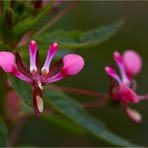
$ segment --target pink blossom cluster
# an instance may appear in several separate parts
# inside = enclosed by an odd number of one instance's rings
[[[58,50],[58,43],[52,43],[49,47],[45,61],[45,62],[41,68],[39,57],[38,48],[37,42],[35,40],[31,40],[29,44],[30,66],[29,71],[23,63],[18,53],[14,53],[6,51],[0,51],[0,65],[2,69],[6,72],[11,74],[20,79],[24,81],[32,86],[33,96],[33,104],[35,115],[38,117],[43,110],[43,100],[42,98],[44,85],[53,83],[58,81],[66,77],[75,75],[79,73],[83,69],[84,65],[84,61],[82,57],[76,54],[66,54],[63,58],[58,60],[52,67],[51,63],[54,57]],[[138,103],[142,100],[146,99],[146,96],[140,96],[136,93],[135,89],[136,89],[134,81],[134,76],[138,74],[141,70],[142,66],[142,62],[141,58],[139,54],[133,50],[126,50],[121,56],[119,52],[115,51],[113,55],[116,63],[119,69],[119,74],[115,71],[113,67],[109,66],[105,66],[105,71],[111,79],[111,85],[109,91],[109,95],[114,101],[118,101],[123,107],[126,113],[130,119],[137,123],[142,123],[142,118],[140,113],[135,110],[130,108],[129,103]]]
[[[138,53],[132,50],[126,50],[121,56],[119,52],[114,52],[113,57],[114,55],[114,59],[119,69],[120,73],[120,75],[115,71],[113,67],[109,66],[107,66],[106,65],[105,70],[109,77],[111,77],[112,81],[111,88],[110,86],[109,93],[112,99],[120,102],[123,106],[129,118],[134,121],[138,123],[139,123],[142,121],[141,116],[138,112],[134,110],[129,107],[129,103],[139,103],[141,97],[137,95],[136,91],[135,93],[134,77],[136,75],[141,71],[142,66],[142,62],[141,58]]]
[[[40,68],[40,63],[38,51],[38,47],[36,41],[32,40],[29,45],[30,61],[30,69],[29,71],[23,63],[18,53],[15,54],[11,52],[5,51],[1,51],[0,54],[0,65],[5,72],[9,73],[22,80],[31,85],[33,90],[33,103],[35,115],[38,116],[43,110],[43,102],[42,98],[43,86],[60,80],[66,77],[75,75],[81,71],[84,65],[84,61],[82,57],[76,54],[68,54],[58,61],[52,66],[51,67],[51,62],[53,59],[58,50],[58,44],[56,43],[52,43],[48,50],[45,62],[41,69]]]

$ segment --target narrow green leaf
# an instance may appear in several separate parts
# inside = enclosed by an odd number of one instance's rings
[[[11,0],[6,0],[2,1],[3,3],[3,10],[6,10],[4,9],[10,7],[11,3]]]
[[[74,133],[81,134],[86,134],[86,132],[81,128],[82,127],[78,125],[73,122],[69,121],[69,120],[62,117],[58,115],[54,115],[56,114],[52,115],[43,115],[40,117],[46,119],[49,123],[53,122],[52,123],[57,125],[63,128],[67,131]]]
[[[107,129],[102,122],[91,117],[77,102],[73,100],[69,97],[63,93],[58,91],[54,91],[47,90],[45,93],[44,99],[55,107],[69,118],[83,127],[84,127],[90,132],[100,139],[101,139],[113,145],[120,146],[130,146],[128,147],[134,146],[138,146],[136,145],[131,143],[127,140],[116,135]]]
[[[11,26],[13,25],[14,21],[14,12],[12,8],[6,8],[5,11],[5,21],[6,25],[10,27]],[[9,27],[9,29],[10,29],[10,28]]]
[[[138,146],[138,145],[130,143],[129,141],[125,139],[120,137],[108,130],[105,126],[103,122],[101,122],[98,118],[97,120],[93,118],[83,109],[79,103],[75,101],[65,94],[59,91],[49,90],[46,89],[44,93],[44,97],[43,98],[46,105],[52,105],[58,110],[66,116],[76,123],[80,125],[101,140],[103,140],[113,145],[120,146],[129,146],[127,147],[135,146],[133,147]],[[28,105],[32,105],[31,97],[32,97],[31,89],[28,85],[17,79],[11,76],[11,78],[10,76],[14,88],[16,91],[24,100]]]
[[[4,50],[9,49],[9,46],[0,41],[0,50]]]
[[[52,6],[53,3],[50,3],[49,5],[45,7],[41,13],[36,17],[25,22],[22,22],[14,26],[13,31],[15,34],[19,35],[27,31],[33,27],[41,21],[43,17],[47,14]]]
[[[76,31],[68,31],[70,32],[62,31],[57,31],[43,34],[41,38],[41,36],[35,36],[35,39],[39,41],[39,47],[42,48],[46,49],[52,42],[56,42],[58,43],[60,48],[71,49],[80,48],[84,48],[99,44],[107,40],[111,37],[120,29],[124,22],[124,20],[120,20],[112,24],[103,26],[86,32]]]
[[[0,117],[0,147],[6,147],[7,142],[6,144],[7,140],[7,132],[8,132],[6,127],[4,123]]]

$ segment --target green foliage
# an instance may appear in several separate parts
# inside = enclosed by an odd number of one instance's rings
[[[55,5],[54,5],[56,1],[52,1],[48,3],[45,7],[39,10],[34,7],[32,1],[14,1],[13,3],[9,0],[4,0],[0,5],[1,14],[0,23],[0,50],[20,50],[25,59],[28,54],[28,45],[24,45],[30,38],[34,38],[39,44],[40,53],[41,61],[47,51],[49,45],[53,42],[57,42],[60,49],[69,49],[67,50],[61,50],[57,55],[58,58],[63,56],[65,53],[70,52],[75,49],[87,48],[93,46],[98,45],[104,42],[114,35],[121,27],[125,20],[120,20],[112,24],[107,25],[86,31],[65,31],[61,30],[52,32],[43,32],[47,29],[49,29],[50,24],[54,24],[60,18],[59,16],[54,18],[55,14],[52,14],[52,11]],[[52,116],[48,116],[45,112],[42,117],[47,119],[47,121],[52,122],[72,132],[76,132],[79,134],[83,134],[90,133],[95,136],[99,139],[109,143],[115,146],[125,146],[129,147],[134,146],[138,146],[119,136],[113,133],[107,128],[103,122],[90,116],[84,108],[77,102],[72,98],[60,91],[51,90],[48,88],[46,88],[43,99],[46,107],[51,107],[58,111],[58,115],[53,113]],[[16,91],[23,101],[21,111],[26,114],[33,113],[32,104],[32,91],[30,86],[24,82],[17,79],[12,76],[9,76],[11,80],[13,87]],[[7,120],[7,117],[3,117],[0,121],[0,146],[2,147],[6,146],[7,138],[7,129],[4,123],[2,119]],[[6,102],[6,94],[4,90],[5,88],[2,82],[3,89],[1,89],[3,93],[1,96],[2,103],[1,108],[5,108]],[[22,38],[26,33],[30,33],[27,39],[21,44],[20,42]],[[65,12],[61,10],[58,14],[64,15],[64,14],[69,8],[66,3]],[[18,47],[19,44],[25,46],[20,49]],[[40,28],[41,27],[46,27],[44,29]],[[38,36],[42,32],[44,33]],[[54,20],[49,20],[52,18]]]
[[[25,82],[21,81],[14,77],[10,75],[9,76],[10,80],[11,79],[12,84],[16,91],[19,96],[22,97],[24,101],[27,105],[32,106],[32,94],[31,87],[27,84]]]
[[[116,135],[110,131],[105,127],[105,124],[98,119],[97,120],[93,118],[83,109],[79,103],[73,100],[73,99],[61,92],[56,90],[57,91],[49,90],[49,89],[45,91],[45,95],[44,99],[46,99],[47,100],[49,104],[51,104],[55,107],[62,113],[72,120],[88,130],[91,133],[101,140],[101,139],[115,146],[127,146],[131,147],[132,146],[136,146],[136,145],[129,142],[129,141],[122,138]]]
[[[70,32],[62,31],[57,31],[43,34],[42,37],[38,36],[35,36],[35,38],[38,42],[39,41],[40,48],[45,49],[53,42],[57,42],[58,43],[60,48],[71,49],[84,48],[92,46],[103,43],[103,42],[107,40],[111,37],[120,29],[124,22],[124,20],[120,20],[112,24],[103,26],[98,28],[93,29],[86,32],[76,31],[68,31]]]
[[[49,125],[52,121],[52,123],[57,125],[65,129],[65,131],[79,134],[86,134],[85,130],[80,126],[74,123],[75,122],[70,122],[69,120],[58,115],[54,114],[52,114],[52,113],[48,115],[46,114],[41,115],[41,119],[42,118],[46,119],[49,123]]]
[[[46,7],[37,17],[36,17],[28,20],[24,22],[22,22],[18,24],[15,26],[14,25],[13,32],[18,35],[21,34],[22,34],[30,29],[39,23],[40,23],[40,22],[44,16],[48,13],[51,8],[53,3],[51,3],[47,6]]]
[[[113,145],[120,146],[136,146],[128,141],[114,134],[105,127],[104,123],[99,120],[100,119],[97,120],[93,118],[83,109],[79,103],[70,98],[70,97],[59,91],[47,90],[46,88],[46,91],[44,93],[44,98],[43,98],[46,104],[47,105],[51,105],[53,106],[66,116],[76,123],[80,125],[86,129],[91,133],[101,140],[101,139]],[[29,86],[21,81],[13,77],[11,77],[11,80],[14,88],[17,92],[23,99],[27,104],[32,105],[31,101],[30,103],[31,97],[31,90]]]

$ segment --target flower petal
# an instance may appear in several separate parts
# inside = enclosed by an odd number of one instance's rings
[[[123,102],[123,103],[127,103],[131,102],[134,103],[138,103],[140,101],[138,96],[131,88],[127,86],[123,83],[120,83],[118,91],[119,96],[118,94],[118,96],[119,100]]]
[[[117,81],[119,84],[121,81],[118,75],[112,67],[108,66],[105,67],[105,72],[111,77]]]
[[[25,76],[20,72],[18,71],[15,63],[15,55],[13,53],[9,52],[2,51],[1,53],[0,51],[0,65],[5,72],[13,74],[13,75],[22,80],[28,83],[32,83],[32,80],[29,78]]]
[[[22,61],[18,53],[15,54],[17,68],[18,70],[19,71],[25,76],[31,79],[32,78],[32,74],[30,72],[25,66]]]
[[[30,72],[34,74],[35,73],[37,72],[36,62],[37,50],[38,49],[36,41],[32,40],[31,40],[29,44],[29,48],[30,58]]]
[[[56,53],[58,49],[58,44],[57,43],[53,43],[52,45],[51,43],[50,49],[49,47],[47,55],[44,65],[41,70],[43,74],[48,74],[50,65],[52,60]]]
[[[0,52],[0,65],[5,72],[12,73],[16,71],[15,59],[15,55],[13,53],[5,51],[1,51],[3,52]]]
[[[132,109],[128,107],[127,106],[126,110],[125,110],[129,118],[130,119],[136,123],[142,123],[142,117],[140,113],[135,110]]]
[[[27,77],[17,70],[13,73],[14,76],[26,82],[27,83],[32,84],[33,80],[32,82],[32,79],[28,78],[30,77]]]
[[[61,72],[57,73],[57,74],[46,79],[45,77],[45,81],[43,78],[42,83],[47,83],[45,84],[56,82],[66,77],[62,72]]]
[[[128,77],[127,78],[126,70],[124,66],[123,60],[119,52],[115,51],[117,52],[114,52],[114,59],[118,66],[121,74],[122,80],[122,81],[128,85],[130,84],[130,81]]]
[[[132,75],[138,74],[140,71],[142,67],[142,61],[140,55],[136,52],[132,50],[126,50],[123,55],[123,59],[126,70]]]
[[[63,59],[64,66],[63,66],[61,71],[55,75],[47,79],[46,78],[44,83],[52,83],[60,80],[68,76],[70,76],[75,75],[81,71],[84,65],[84,61],[82,57],[76,54],[70,54],[66,55]]]
[[[63,59],[63,61],[64,65],[62,69],[62,73],[65,75],[70,75],[68,76],[72,75],[75,75],[81,71],[83,69],[84,65],[84,61],[82,57],[76,54],[70,54],[66,55]]]

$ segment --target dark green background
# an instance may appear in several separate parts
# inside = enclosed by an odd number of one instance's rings
[[[85,67],[83,71],[77,76],[68,78],[57,83],[58,84],[63,86],[67,86],[83,88],[93,90],[100,92],[107,92],[109,85],[108,77],[106,75],[103,68],[107,65],[115,65],[112,55],[113,51],[120,50],[118,51],[122,52],[127,49],[133,49],[137,51],[142,56],[143,62],[143,68],[140,74],[136,78],[138,85],[137,90],[138,94],[143,94],[148,92],[148,24],[148,2],[115,2],[87,1],[88,2],[82,1],[76,8],[71,11],[50,29],[52,31],[59,29],[70,30],[80,30],[85,31],[105,24],[109,24],[114,22],[122,18],[127,19],[121,30],[110,39],[102,44],[94,47],[75,51],[80,54],[84,57],[85,61]],[[71,132],[59,126],[54,123],[47,122],[46,119],[38,119],[34,118],[26,122],[22,132],[17,142],[18,145],[43,146],[108,146],[110,145],[101,142],[97,139],[89,134],[84,135]],[[132,107],[139,110],[143,117],[144,124],[140,125],[137,125],[128,120],[123,111],[120,107],[105,107],[93,109],[89,110],[90,113],[97,118],[102,119],[106,124],[108,128],[117,134],[126,138],[130,140],[131,142],[144,145],[148,144],[147,140],[148,134],[148,101],[144,101]],[[96,100],[92,97],[80,96],[74,95],[75,99],[85,102],[90,100]]]

